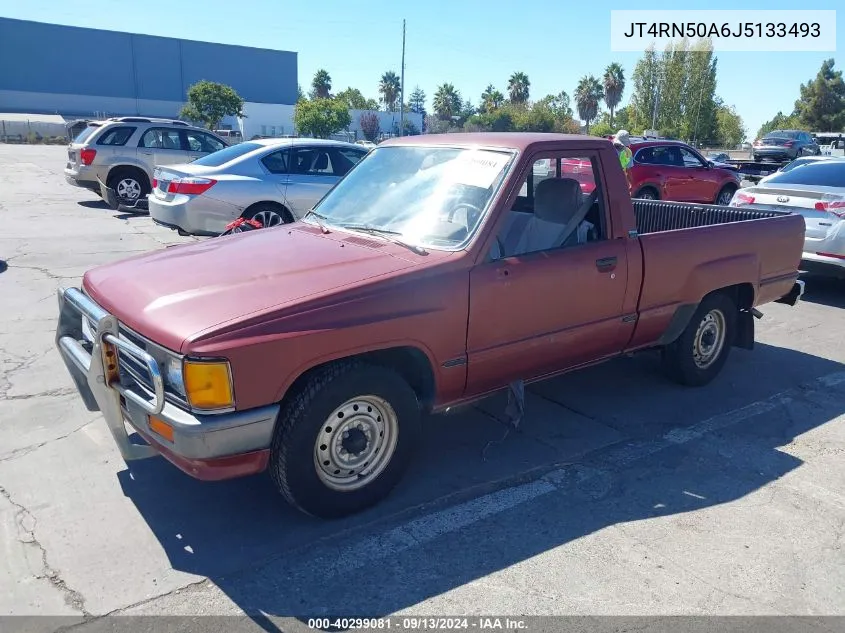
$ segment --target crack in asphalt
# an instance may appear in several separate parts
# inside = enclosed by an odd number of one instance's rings
[[[51,585],[64,594],[65,602],[86,617],[91,615],[85,607],[85,599],[83,595],[69,586],[57,570],[50,566],[46,548],[40,543],[35,534],[37,519],[25,506],[14,500],[10,492],[4,487],[0,485],[0,493],[16,510],[14,519],[18,534],[18,541],[25,546],[35,548],[40,552],[41,564],[41,571],[33,576],[36,580],[47,580]]]
[[[99,416],[96,416],[83,424],[64,434],[41,442],[16,449],[8,453],[0,455],[0,463],[20,458],[33,452],[49,444],[65,439],[87,427],[98,420]]]

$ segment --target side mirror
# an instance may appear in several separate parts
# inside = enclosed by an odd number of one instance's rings
[[[708,160],[706,166],[707,169],[711,169],[711,168],[715,167],[715,163],[712,161]]]

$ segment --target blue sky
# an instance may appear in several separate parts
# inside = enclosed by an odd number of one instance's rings
[[[406,63],[406,93],[419,84],[430,99],[439,84],[449,81],[476,104],[486,84],[492,83],[504,92],[510,73],[519,70],[529,75],[532,99],[565,90],[571,95],[581,75],[600,74],[612,60],[621,63],[629,78],[639,53],[612,53],[608,42],[611,9],[797,9],[795,0],[702,0],[578,1],[571,0],[517,3],[502,0],[352,1],[230,0],[136,1],[122,0],[29,0],[2,8],[4,17],[294,51],[299,54],[299,81],[306,90],[316,69],[327,68],[335,91],[353,85],[369,97],[377,97],[378,78],[386,70],[400,71],[402,18],[407,20]],[[815,76],[823,60],[837,55],[833,52],[719,53],[717,93],[742,116],[750,135],[779,110],[791,111],[801,83]],[[837,9],[837,33],[845,33],[845,4],[840,0],[806,0],[806,9]],[[266,74],[268,82],[273,80],[272,69],[247,69]],[[103,51],[92,51],[92,71]],[[630,90],[626,89],[623,104],[630,98]],[[845,54],[838,65],[845,67]]]

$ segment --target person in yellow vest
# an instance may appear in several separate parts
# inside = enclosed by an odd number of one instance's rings
[[[633,156],[629,146],[630,146],[630,136],[627,130],[618,130],[618,132],[613,138],[613,144],[619,154],[620,164],[626,175],[628,170],[633,164]]]

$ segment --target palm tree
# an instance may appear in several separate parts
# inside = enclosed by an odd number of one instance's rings
[[[623,69],[620,64],[614,62],[607,66],[603,77],[604,99],[610,111],[610,127],[614,128],[614,115],[615,109],[621,101],[625,86],[625,78]]]
[[[316,98],[327,98],[330,96],[331,84],[331,78],[328,72],[324,69],[321,69],[316,72],[312,81],[312,89],[313,93]]]
[[[400,80],[396,73],[392,71],[387,71],[382,76],[379,85],[379,92],[382,96],[381,99],[387,110],[394,112],[399,95],[400,89]]]
[[[589,126],[591,121],[595,119],[598,113],[599,103],[603,97],[603,87],[597,78],[592,75],[581,77],[574,94],[575,102],[578,112],[579,117],[585,121],[587,134],[589,134]]]
[[[527,102],[529,98],[529,94],[530,82],[527,75],[523,72],[514,72],[511,76],[508,83],[508,89],[510,101],[517,104],[523,104]]]
[[[479,109],[488,113],[500,107],[504,102],[504,95],[491,84],[489,84],[481,96],[481,104]]]
[[[461,113],[462,103],[460,95],[453,85],[449,83],[445,83],[438,87],[433,99],[433,108],[438,117],[442,120],[447,120],[451,121],[453,117],[457,116]]]

